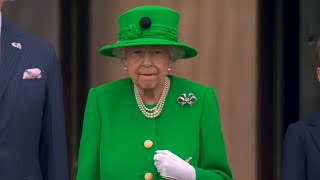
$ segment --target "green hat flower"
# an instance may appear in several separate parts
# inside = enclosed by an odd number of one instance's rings
[[[114,44],[102,47],[99,51],[102,55],[110,57],[117,57],[116,53],[114,53],[114,50],[120,48],[136,46],[146,46],[159,45],[174,46],[180,48],[183,52],[183,56],[178,58],[184,59],[193,57],[197,55],[197,50],[190,46],[190,45],[178,42],[178,28],[180,17],[179,13],[171,9],[159,6],[142,6],[130,10],[122,14],[118,19],[118,24],[119,28],[118,35],[118,42]]]

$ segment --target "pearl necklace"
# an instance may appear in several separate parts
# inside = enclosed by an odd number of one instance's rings
[[[159,101],[155,107],[151,109],[147,108],[144,104],[138,91],[138,89],[136,85],[134,83],[134,92],[138,106],[140,110],[143,114],[145,116],[148,118],[155,118],[159,116],[164,106],[166,97],[169,90],[170,85],[170,81],[168,77],[166,77],[164,88],[164,89],[161,96]]]

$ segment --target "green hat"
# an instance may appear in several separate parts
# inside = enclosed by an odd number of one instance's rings
[[[193,57],[197,55],[197,50],[191,47],[190,45],[178,42],[178,27],[179,23],[180,15],[179,13],[171,9],[159,6],[142,6],[130,10],[122,14],[118,19],[118,24],[119,28],[118,35],[118,42],[114,44],[102,47],[99,51],[102,55],[112,57],[117,57],[113,50],[117,48],[129,47],[134,46],[141,46],[164,45],[173,46],[181,48],[184,52],[182,57],[178,57],[182,59]]]

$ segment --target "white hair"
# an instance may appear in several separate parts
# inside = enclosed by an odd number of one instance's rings
[[[176,46],[167,46],[169,51],[169,54],[173,62],[174,61],[175,61],[184,57],[185,56],[185,52],[183,48]],[[125,57],[125,47],[121,48],[116,48],[112,50],[113,55],[114,55],[119,58],[124,59]]]

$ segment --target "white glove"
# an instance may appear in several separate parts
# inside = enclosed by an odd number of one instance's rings
[[[196,173],[194,168],[188,163],[174,154],[167,150],[157,150],[155,156],[154,154],[155,165],[158,171],[162,177],[168,180],[195,180],[196,178]]]

